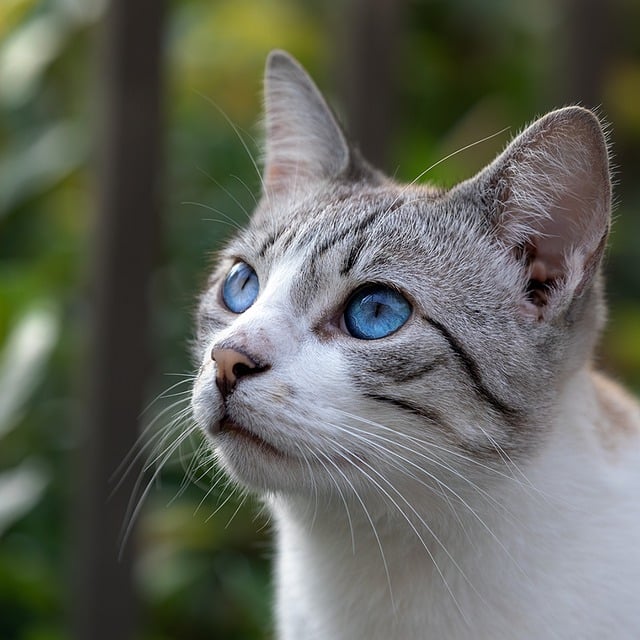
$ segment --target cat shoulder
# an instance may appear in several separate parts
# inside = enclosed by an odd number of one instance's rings
[[[607,452],[621,452],[629,447],[635,447],[640,446],[640,403],[635,397],[619,384],[601,372],[592,371],[591,375],[596,401],[600,410],[599,419],[595,421],[596,432],[601,445]]]

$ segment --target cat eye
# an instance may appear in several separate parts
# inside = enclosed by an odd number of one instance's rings
[[[343,315],[344,324],[349,334],[357,339],[372,340],[385,337],[396,331],[406,323],[412,312],[412,307],[405,297],[392,288],[379,284],[371,284],[358,289],[349,300]]]
[[[252,267],[243,262],[238,262],[231,269],[227,275],[222,288],[222,298],[224,303],[230,311],[238,314],[247,310],[256,300],[259,292],[259,283],[257,275]]]

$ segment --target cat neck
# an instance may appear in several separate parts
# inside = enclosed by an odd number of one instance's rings
[[[619,409],[612,412],[610,390],[602,402],[603,379],[584,369],[566,385],[549,437],[526,464],[504,458],[504,475],[488,495],[481,487],[465,492],[463,503],[452,494],[439,497],[413,496],[349,500],[331,499],[274,498],[271,505],[277,522],[278,544],[279,604],[283,638],[503,637],[489,634],[494,622],[486,612],[509,608],[522,611],[524,629],[531,624],[531,637],[536,637],[538,621],[527,617],[532,611],[545,610],[552,616],[555,608],[548,595],[562,583],[578,578],[562,569],[573,551],[567,549],[567,541],[575,541],[594,528],[594,514],[601,518],[614,507],[610,502],[611,456],[624,456],[623,450],[603,446],[603,437],[612,444],[616,429],[637,428],[637,405],[627,405],[629,422],[625,422]],[[291,635],[296,623],[287,612],[291,597],[299,600],[294,612],[318,625],[318,629],[298,628],[299,635]],[[313,616],[305,616],[305,606],[313,609]],[[540,589],[540,579],[547,582],[548,589]]]

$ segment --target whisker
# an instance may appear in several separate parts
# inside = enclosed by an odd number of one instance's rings
[[[174,419],[170,424],[152,436],[148,437],[149,433],[161,417],[173,410],[182,403],[189,401],[188,397],[173,403],[161,411],[143,430],[136,440],[134,444],[118,466],[112,473],[109,479],[110,482],[114,482],[119,477],[109,496],[114,495],[131,472],[134,466],[151,446],[155,446],[154,442],[158,440],[162,442],[167,433],[176,425],[179,420]],[[181,420],[183,412],[179,412],[178,416]],[[147,437],[148,439],[142,444],[141,444]]]
[[[238,503],[237,507],[225,525],[224,529],[228,529],[234,519],[238,513],[245,504],[249,495],[248,491],[242,491],[242,500]]]
[[[198,207],[202,208],[220,215],[224,218],[223,220],[217,219],[203,219],[206,221],[215,222],[221,224],[225,224],[232,227],[237,230],[241,230],[244,228],[237,221],[227,214],[219,209],[210,205],[193,201],[183,201],[179,204],[184,205]]]
[[[513,468],[524,480],[526,487],[530,488],[537,494],[549,505],[554,506],[549,500],[545,494],[545,493],[535,486],[521,469],[498,442],[479,424],[477,426],[497,452],[507,468]]]
[[[257,206],[258,202],[252,190],[242,178],[234,174],[231,174],[231,177],[240,183],[245,189],[253,200],[255,206]]]
[[[411,443],[424,446],[427,441],[430,449],[434,448],[469,463],[493,474],[501,478],[516,482],[521,487],[522,483],[512,475],[504,473],[498,469],[490,466],[460,451],[442,445],[432,440],[426,440],[426,434],[424,440],[410,435],[369,419],[338,409],[334,409],[347,417],[391,433],[396,437],[400,437],[410,441]]]
[[[169,375],[175,375],[184,376],[183,378],[158,394],[156,397],[147,404],[141,413],[142,416],[147,413],[153,405],[161,399],[168,397],[169,392],[182,385],[192,383],[196,378],[196,376],[191,374],[166,374]],[[189,389],[179,393],[190,394],[191,390]]]
[[[138,499],[137,504],[133,508],[133,501],[134,497],[140,488],[143,474],[141,474],[139,479],[136,481],[125,517],[126,526],[121,534],[121,544],[119,557],[121,557],[134,525],[150,491],[154,483],[159,476],[165,464],[170,458],[180,445],[182,441],[192,433],[192,430],[187,430],[178,436],[174,444],[169,447],[164,456],[156,468],[150,479]]]
[[[218,512],[220,512],[236,493],[243,491],[238,484],[234,483],[229,483],[224,486],[231,488],[227,496],[205,520],[205,522],[209,522]]]
[[[476,141],[466,145],[445,156],[428,167],[420,173],[410,182],[406,184],[397,196],[388,207],[387,212],[393,210],[394,207],[410,187],[411,187],[419,180],[436,167],[453,157],[467,150],[485,142],[504,133],[510,129],[510,127],[506,127],[501,130]]]
[[[331,472],[321,459],[316,455],[311,447],[306,447],[307,451],[315,457],[318,462],[324,469],[329,477],[333,482],[337,490],[345,509],[350,531],[352,547],[352,552],[355,556],[355,535],[350,511],[342,489]],[[317,492],[316,494],[316,508],[317,506]]]
[[[372,518],[364,502],[352,482],[334,461],[323,452],[317,452],[330,463],[349,485],[356,499],[359,503],[372,529],[373,534],[380,552],[389,590],[390,600],[394,614],[397,612],[395,600],[391,583],[391,579],[387,560],[383,549],[381,540]]]
[[[431,450],[430,443],[416,442],[419,450],[415,447],[408,447],[395,440],[383,436],[374,432],[366,431],[357,428],[349,424],[349,428],[363,434],[378,438],[378,439],[398,447],[411,453],[415,453],[421,458],[438,466],[453,474],[467,484],[501,511],[514,518],[515,517],[506,506],[497,501],[495,497],[472,481],[449,464]],[[424,469],[416,465],[411,463],[424,473],[429,473]],[[429,474],[437,483],[441,481],[435,476]]]
[[[414,524],[389,492],[369,474],[361,468],[354,465],[355,469],[382,492],[402,516],[415,534],[430,558],[446,589],[450,595],[456,607],[467,626],[471,626],[432,552],[429,548],[424,539]],[[482,597],[476,589],[437,535],[418,513],[415,509],[393,485],[370,465],[358,455],[351,452],[335,441],[333,444],[343,450],[349,456],[355,456],[361,464],[365,466],[381,479],[409,508],[433,538],[477,595],[482,599]]]
[[[228,483],[226,476],[222,470],[218,469],[215,473],[213,480],[209,488],[197,506],[193,514],[196,515],[202,506],[215,490],[219,487],[222,482],[225,487]]]
[[[318,507],[318,488],[314,473],[310,463],[301,446],[297,443],[295,443],[297,449],[306,465],[307,469],[309,473],[310,484],[312,485],[314,493],[314,507],[313,514],[311,520],[311,528],[313,528],[317,517]],[[331,474],[328,474],[331,478]]]
[[[219,187],[229,198],[233,200],[238,207],[242,210],[245,216],[249,221],[251,215],[238,199],[234,196],[232,192],[225,187],[217,180],[211,175],[203,169],[197,166],[198,171]]]
[[[384,448],[383,450],[387,455],[397,457],[405,463],[417,469],[433,480],[443,489],[451,493],[476,519],[513,563],[515,567],[519,569],[524,576],[529,577],[511,553],[479,514],[468,503],[461,495],[433,474],[396,452]],[[433,489],[414,475],[412,473],[411,477],[416,479],[419,483],[428,488]],[[498,505],[500,505],[488,493],[484,492],[489,497]],[[375,443],[364,441],[373,446]],[[331,425],[339,429],[339,425]],[[464,480],[464,476],[456,473]],[[348,433],[347,429],[343,430]]]
[[[256,161],[239,129],[220,106],[215,101],[201,93],[196,91],[197,95],[206,101],[218,111],[232,129],[237,137],[248,156],[251,163],[261,184],[263,193],[268,200],[269,194],[261,172]],[[247,134],[250,139],[252,137]]]

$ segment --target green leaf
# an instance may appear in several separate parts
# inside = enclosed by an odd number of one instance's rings
[[[45,364],[56,342],[59,331],[58,314],[49,308],[39,306],[33,308],[24,314],[10,334],[0,354],[0,438],[12,429],[18,421],[20,413],[41,379],[45,371]]]
[[[35,460],[24,462],[16,468],[0,473],[0,535],[18,520],[31,511],[40,498],[48,482],[47,474]]]
[[[40,194],[58,183],[80,165],[85,155],[85,147],[79,126],[69,122],[57,122],[43,131],[37,138],[27,144],[23,143],[15,148],[8,151],[0,162],[0,217],[7,214],[23,201]]]

